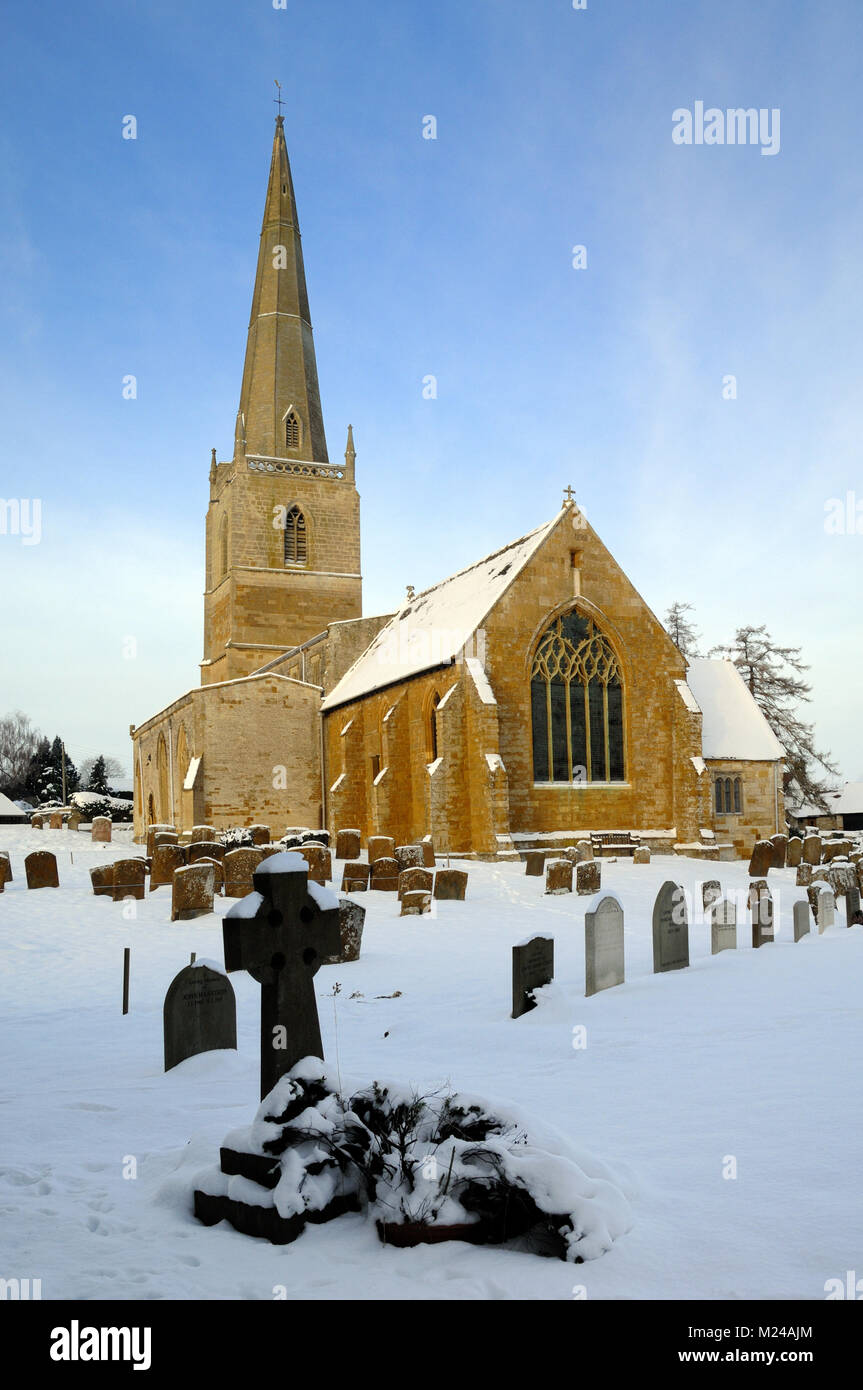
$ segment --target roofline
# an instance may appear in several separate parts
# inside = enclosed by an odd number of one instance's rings
[[[409,683],[434,671],[441,670],[447,670],[457,664],[457,657],[453,656],[449,660],[426,667],[407,675],[383,682],[364,691],[330,705],[324,700],[321,707],[322,712],[327,715],[352,704],[357,703],[375,694],[381,693],[396,686]]]

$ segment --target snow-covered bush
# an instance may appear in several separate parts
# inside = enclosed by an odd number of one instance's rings
[[[77,808],[86,822],[100,816],[107,817],[116,823],[131,822],[133,818],[133,803],[128,800],[86,791],[72,793],[68,803]]]

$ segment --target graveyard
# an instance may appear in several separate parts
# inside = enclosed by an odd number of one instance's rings
[[[860,1236],[857,1054],[863,1041],[859,988],[863,932],[851,879],[834,904],[830,885],[843,882],[846,859],[776,868],[769,854],[726,862],[668,854],[592,856],[590,846],[541,862],[459,860],[348,840],[288,854],[265,842],[248,866],[205,838],[177,853],[168,830],[151,846],[132,843],[132,826],[56,828],[0,826],[0,879],[0,970],[5,1148],[0,1184],[7,1263],[42,1280],[42,1298],[320,1300],[824,1299],[825,1285],[856,1266]],[[475,1245],[459,1238],[403,1248],[380,1233],[357,1186],[342,1191],[334,1218],[274,1236],[236,1229],[216,1200],[222,1191],[265,1205],[246,1172],[256,1155],[239,1153],[236,1178],[217,1178],[219,1158],[263,1131],[257,1107],[274,1085],[283,1100],[321,1072],[321,1115],[379,1086],[420,1099],[437,1118],[448,1095],[524,1126],[533,1149],[577,1174],[583,1224],[570,1254],[551,1259],[522,1239]],[[291,1037],[283,1058],[262,1045],[266,1028],[287,1018]],[[294,1063],[320,1050],[326,1070]],[[352,903],[349,944],[338,911]],[[270,962],[274,929],[285,966]],[[124,1013],[124,954],[128,949],[128,1011]]]

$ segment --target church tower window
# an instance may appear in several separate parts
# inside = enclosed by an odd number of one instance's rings
[[[299,419],[295,411],[291,410],[287,415],[285,419],[285,439],[286,447],[292,449],[300,447],[300,424]]]
[[[285,565],[296,566],[305,566],[307,562],[308,549],[306,519],[301,509],[295,505],[287,513],[285,523],[284,556]]]
[[[623,684],[619,661],[610,643],[590,618],[574,610],[555,620],[540,639],[531,670],[531,695],[534,778],[536,782],[624,782]]]

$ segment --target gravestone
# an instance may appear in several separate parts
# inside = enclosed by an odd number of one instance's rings
[[[535,876],[542,877],[544,873],[546,852],[542,850],[530,850],[526,852],[526,861],[525,876]]]
[[[109,817],[99,816],[92,821],[91,832],[91,840],[94,842],[107,843],[111,842],[112,836],[112,822]]]
[[[846,890],[845,898],[846,916],[846,925],[850,927],[856,925],[863,925],[863,912],[861,912],[861,896],[860,891],[856,886]]]
[[[578,862],[576,846],[569,846],[563,848],[556,856],[556,857],[565,859],[574,865]]]
[[[69,815],[67,823],[67,829],[72,832],[77,832],[81,823],[83,818],[80,811],[75,807]]]
[[[536,1007],[534,991],[552,981],[554,973],[554,941],[552,937],[538,935],[512,948],[512,1018],[518,1018]]]
[[[203,842],[215,842],[217,839],[217,831],[215,827],[206,825],[197,825],[192,828],[190,843],[194,845]]]
[[[786,860],[786,866],[792,868],[797,868],[801,863],[803,848],[803,840],[798,836],[793,836],[788,842]]]
[[[793,904],[793,929],[795,944],[811,931],[811,910],[808,902],[798,901]]]
[[[415,889],[406,891],[400,895],[401,908],[400,916],[421,915],[431,912],[431,894],[430,890]]]
[[[412,868],[424,868],[422,845],[417,844],[399,846],[395,847],[393,856],[398,864],[400,872]]]
[[[226,846],[217,841],[200,840],[191,842],[188,848],[188,863],[193,864],[202,859],[223,860],[226,853]]]
[[[322,959],[322,964],[334,964],[349,963],[359,961],[366,908],[347,897],[339,897],[339,919],[340,949],[339,954],[326,956]]]
[[[112,863],[95,867],[90,869],[90,875],[94,896],[106,896],[113,899],[113,881],[114,865]]]
[[[370,866],[378,859],[394,859],[395,842],[391,837],[381,836],[370,836],[368,840],[368,850],[367,857]]]
[[[341,888],[341,892],[353,892],[366,891],[369,886],[370,865],[362,861],[355,861],[344,864],[343,876]]]
[[[155,846],[152,858],[150,880],[150,892],[154,891],[158,887],[172,884],[174,871],[186,864],[186,850],[177,844],[165,844]]]
[[[801,887],[807,887],[812,883],[813,869],[813,865],[802,861],[797,867],[796,876],[796,886]]]
[[[34,829],[43,829],[43,817],[38,814],[34,814],[31,818],[31,827]]]
[[[223,861],[225,881],[224,885],[225,897],[243,898],[253,891],[253,874],[262,861],[262,853],[258,848],[242,847],[227,852]]]
[[[823,888],[819,891],[817,917],[819,935],[835,924],[835,898],[831,888]]]
[[[549,895],[557,895],[572,892],[573,864],[567,859],[554,859],[547,862],[545,868],[546,876],[545,893]]]
[[[576,862],[588,862],[594,858],[592,843],[590,840],[579,840],[575,847],[575,854]]]
[[[752,944],[753,950],[774,941],[774,912],[772,895],[765,880],[750,883],[749,898],[749,907],[751,916]]]
[[[6,866],[5,881],[9,882],[13,881],[14,876],[12,870],[11,860],[9,852],[4,850],[5,851],[0,851],[0,861],[4,861]]]
[[[308,880],[324,885],[332,878],[331,850],[323,845],[307,843],[299,849],[308,866]]]
[[[4,891],[6,882],[11,881],[11,866],[8,855],[4,854],[0,854],[0,894]]]
[[[261,846],[269,844],[271,839],[271,831],[270,826],[261,824],[255,824],[249,827],[249,831],[252,841],[253,846]]]
[[[398,866],[394,858],[382,857],[375,860],[371,866],[370,881],[370,890],[387,891],[398,892]]]
[[[129,897],[139,900],[144,899],[146,891],[146,881],[147,873],[145,860],[141,858],[129,858],[114,861],[112,879],[112,898],[117,902]]]
[[[201,962],[184,967],[175,977],[167,990],[163,1007],[164,1071],[168,1071],[189,1057],[211,1050],[237,1048],[236,1003],[233,987],[226,975]]]
[[[151,858],[157,848],[161,846],[175,846],[179,844],[179,838],[177,830],[162,830],[156,832],[153,838],[153,850],[149,857]]]
[[[361,834],[359,829],[344,829],[337,832],[335,853],[337,860],[357,860],[361,852]]]
[[[212,863],[191,864],[176,869],[173,877],[171,921],[184,921],[212,913],[214,909],[214,869]]]
[[[749,866],[749,877],[760,877],[766,874],[773,864],[774,848],[770,840],[760,840],[755,843]]]
[[[585,996],[589,997],[601,991],[624,983],[624,916],[622,908],[616,899],[610,896],[601,898],[595,909],[585,913]]]
[[[442,868],[436,872],[434,891],[434,896],[436,900],[464,901],[468,879],[468,872],[459,870]]]
[[[593,895],[601,890],[601,864],[595,860],[590,860],[576,864],[576,890],[578,895]]]
[[[852,848],[850,840],[844,839],[839,839],[826,842],[822,845],[824,863],[830,864],[834,859],[847,857]]]
[[[736,906],[724,898],[712,902],[709,906],[709,915],[711,927],[711,954],[716,954],[729,949],[737,949]]]
[[[59,887],[59,882],[56,856],[48,850],[40,850],[27,855],[24,862],[28,890],[49,887]]]
[[[265,860],[254,873],[255,892],[231,908],[223,921],[224,953],[227,972],[245,968],[261,986],[261,1098],[267,1095],[282,1075],[307,1056],[323,1057],[313,978],[323,959],[340,951],[341,943],[338,899],[328,890],[317,885],[313,894],[308,891],[306,863],[298,853],[284,853]]]
[[[809,833],[805,837],[803,843],[803,861],[808,864],[813,865],[818,865],[821,861],[821,840],[819,835]]]
[[[423,853],[423,866],[432,869],[436,868],[435,849],[431,836],[424,837],[421,845]]]
[[[649,847],[645,845],[641,845],[636,847],[633,853],[633,864],[648,865],[651,863],[651,852]]]
[[[146,842],[146,853],[148,857],[152,857],[155,847],[157,834],[163,832],[176,832],[174,827],[166,823],[152,823],[147,827]]]
[[[673,881],[667,881],[661,888],[654,905],[652,923],[654,974],[689,967],[689,948],[688,921],[684,889]]]
[[[63,813],[59,811],[55,811],[50,814],[49,828],[53,830],[58,830],[62,829],[63,821]]]
[[[196,865],[204,865],[208,864],[212,866],[214,875],[213,886],[214,894],[220,896],[224,894],[225,881],[222,861],[212,858],[202,857],[196,860]]]
[[[719,881],[715,880],[708,880],[702,884],[702,904],[705,914],[713,903],[717,901],[721,898],[721,885]]]
[[[786,867],[786,858],[788,842],[788,837],[780,832],[771,836],[771,843],[773,846],[773,855],[771,867],[778,869],[782,869]]]
[[[434,876],[432,872],[421,867],[411,867],[400,871],[398,881],[398,893],[400,900],[407,892],[422,891],[430,894],[433,888]]]

